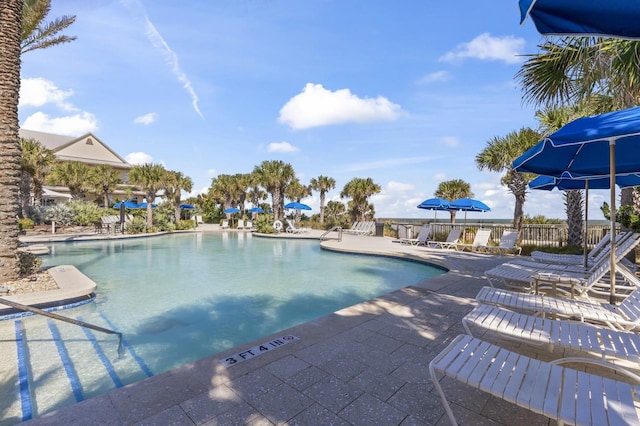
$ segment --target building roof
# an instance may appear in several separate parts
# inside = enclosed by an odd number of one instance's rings
[[[90,132],[78,137],[65,136],[20,128],[19,133],[19,137],[27,139],[34,139],[38,141],[46,148],[52,151],[59,160],[68,161],[76,161],[94,165],[105,164],[122,169],[131,169],[131,165],[102,141]]]

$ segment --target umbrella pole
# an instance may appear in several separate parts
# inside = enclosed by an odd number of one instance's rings
[[[588,232],[588,204],[589,186],[589,182],[587,179],[585,182],[585,226],[583,242],[584,263],[584,267],[587,268],[588,266],[588,254],[587,250]]]
[[[611,219],[610,238],[611,243],[610,260],[611,267],[610,274],[610,303],[615,305],[615,292],[616,270],[616,257],[615,230],[616,216],[615,193],[615,179],[616,175],[615,164],[615,146],[616,140],[612,138],[609,142],[610,154],[610,203],[611,207],[610,212]]]

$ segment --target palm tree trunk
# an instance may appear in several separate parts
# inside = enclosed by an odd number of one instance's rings
[[[21,217],[29,218],[29,207],[31,203],[31,176],[26,172],[22,172],[22,177],[20,187],[20,203],[22,207],[22,213]]]
[[[324,223],[324,219],[325,201],[325,196],[326,196],[325,192],[321,191],[320,194],[320,223],[322,224]]]
[[[520,242],[522,237],[521,232],[524,217],[523,206],[525,202],[526,197],[526,193],[518,193],[514,194],[515,198],[514,215],[513,225],[514,229],[518,231],[518,243]]]
[[[21,158],[21,148],[19,136],[18,105],[20,82],[20,57],[21,23],[23,0],[1,0],[0,5],[0,284],[19,277],[19,264],[17,254],[19,228],[17,218],[19,211],[19,197]]]

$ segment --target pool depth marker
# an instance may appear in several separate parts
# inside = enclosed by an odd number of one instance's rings
[[[250,348],[243,351],[220,360],[220,361],[224,366],[229,367],[260,355],[283,346],[299,339],[298,337],[291,335],[286,335],[279,338],[277,338]]]

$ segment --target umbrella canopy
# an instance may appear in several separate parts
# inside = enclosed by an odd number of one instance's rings
[[[482,212],[492,210],[487,205],[480,201],[475,199],[467,198],[460,198],[449,203],[449,210],[475,211],[482,211]]]
[[[611,248],[611,280],[611,291],[610,302],[615,303],[615,212],[615,188],[616,177],[640,172],[640,106],[599,115],[581,118],[567,124],[535,145],[512,163],[512,169],[521,172],[529,172],[558,177],[580,178],[609,176],[610,182]]]
[[[134,201],[120,201],[122,202],[115,203],[112,208],[120,209],[123,204],[124,208],[133,209],[143,208],[141,206],[141,205]]]
[[[589,179],[556,178],[549,176],[539,176],[528,184],[531,189],[546,190],[551,190],[555,188],[562,190],[600,189],[610,189],[610,181],[609,177],[605,177]],[[616,185],[622,188],[640,186],[640,174],[632,174],[628,175],[616,176]]]
[[[194,209],[195,207],[193,205],[189,204],[180,204],[180,209]]]
[[[230,214],[239,213],[241,210],[239,208],[233,207],[231,207],[224,210],[225,215],[226,214]]]
[[[420,209],[434,210],[434,221],[438,220],[437,219],[437,210],[448,210],[449,206],[449,201],[444,199],[439,198],[435,197],[437,198],[432,198],[425,200],[416,207]]]
[[[138,204],[138,208],[146,209],[148,205],[147,201],[142,203]],[[152,203],[151,206],[152,208],[156,208],[157,206],[157,205]]]
[[[283,206],[287,209],[306,210],[312,210],[311,207],[305,204],[297,202],[291,202]]]
[[[253,213],[264,213],[264,210],[262,208],[258,207],[254,207],[250,209],[249,208],[248,212]]]
[[[465,216],[464,220],[466,225],[466,215],[468,211],[477,212],[483,212],[490,211],[490,209],[487,205],[480,201],[475,199],[467,198],[460,198],[449,203],[448,210],[459,210],[465,212]]]
[[[637,23],[640,19],[640,9],[636,0],[616,0],[596,1],[574,0],[519,0],[522,24],[530,16],[539,32],[545,35],[576,35],[609,36],[625,38],[640,38],[640,27]]]

